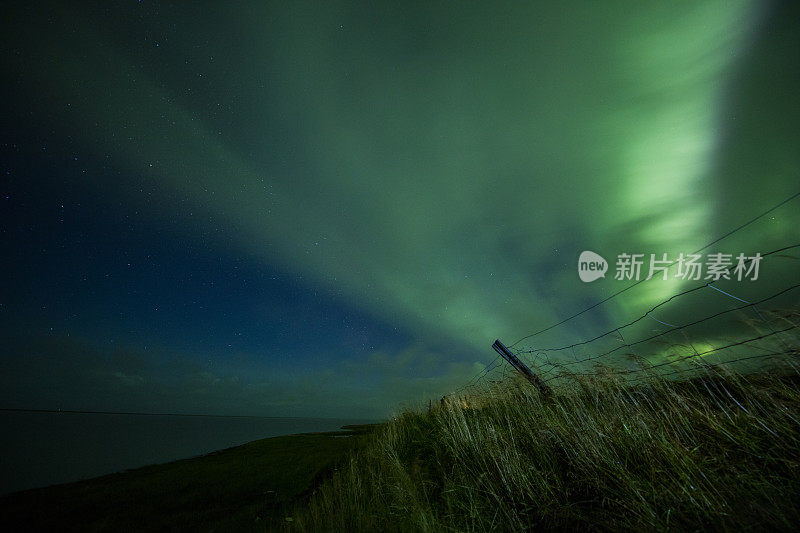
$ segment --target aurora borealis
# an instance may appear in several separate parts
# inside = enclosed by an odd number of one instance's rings
[[[400,403],[437,398],[468,379],[494,358],[490,346],[495,337],[512,341],[570,315],[624,286],[611,277],[586,285],[577,278],[576,263],[581,250],[594,250],[609,259],[621,252],[678,254],[695,250],[800,189],[800,9],[796,2],[598,3],[318,3],[172,4],[142,1],[77,6],[18,6],[5,15],[2,223],[2,407],[126,410],[306,416],[386,416]],[[589,317],[553,332],[552,342],[570,341],[638,313],[685,287],[675,279],[647,284]],[[800,242],[797,201],[725,241],[724,251],[754,253]],[[740,287],[738,295],[769,293],[797,274],[797,262],[764,263],[761,284]]]

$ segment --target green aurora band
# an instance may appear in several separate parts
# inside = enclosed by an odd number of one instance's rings
[[[210,12],[181,29],[188,35],[162,43],[163,62],[142,66],[107,33],[66,12],[63,18],[84,31],[59,34],[59,44],[33,43],[44,63],[36,84],[51,94],[40,103],[43,118],[69,99],[76,138],[91,152],[124,154],[119,183],[92,184],[111,198],[151,198],[131,191],[153,191],[152,199],[133,206],[149,221],[168,221],[172,199],[192,204],[192,216],[180,221],[178,232],[211,235],[222,248],[300,273],[313,285],[425,338],[460,344],[477,369],[492,356],[488,345],[497,337],[510,341],[550,324],[625,285],[608,277],[589,286],[576,277],[577,254],[588,248],[613,261],[617,252],[668,253],[690,252],[786,196],[796,184],[797,156],[763,157],[758,168],[768,183],[754,184],[752,170],[737,164],[732,145],[774,142],[780,131],[738,127],[730,117],[744,97],[736,92],[743,71],[751,64],[765,9],[749,2],[712,1],[695,4],[557,3],[500,10],[495,4],[464,6],[370,7],[296,4],[238,12]],[[653,282],[604,308],[604,322],[619,322],[688,286],[686,281]],[[796,234],[797,210],[788,209],[772,222],[767,243],[761,233],[735,238],[727,252],[764,252],[769,243],[788,244]],[[186,94],[169,64],[196,66],[191,44],[219,38],[220,55],[203,63],[205,94]],[[205,33],[216,20],[239,28],[235,38]],[[193,110],[216,99],[222,102],[218,115]],[[775,108],[789,103],[776,97]]]

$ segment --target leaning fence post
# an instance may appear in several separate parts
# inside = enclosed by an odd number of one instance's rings
[[[518,371],[532,383],[543,396],[549,396],[552,390],[516,356],[498,339],[497,339],[492,346],[495,351],[496,351]]]

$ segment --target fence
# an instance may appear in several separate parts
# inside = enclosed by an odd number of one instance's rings
[[[545,348],[530,346],[537,337],[599,308],[637,286],[654,278],[644,278],[577,312],[558,322],[523,337],[510,345],[504,356],[505,346],[498,340],[493,346],[499,355],[480,372],[452,394],[457,396],[505,379],[512,373],[521,372],[541,390],[549,390],[549,383],[556,384],[574,377],[610,373],[629,381],[636,382],[654,374],[664,377],[725,365],[751,363],[762,364],[766,358],[793,362],[800,353],[800,311],[795,309],[780,313],[766,311],[761,307],[785,295],[800,298],[800,266],[792,279],[782,287],[756,300],[749,301],[715,286],[722,278],[695,286],[675,294],[653,306],[644,313],[589,339],[555,347]],[[728,302],[734,301],[741,304],[676,324],[665,322],[656,318],[655,313],[677,306],[698,295],[707,295],[706,290],[725,296]],[[750,329],[750,335],[744,335],[740,326],[733,337],[729,334],[725,342],[715,339],[713,344],[701,341],[703,334],[690,336],[702,326],[707,333],[714,328],[735,330],[721,321],[751,311],[752,317],[745,319]],[[698,249],[695,254],[707,249],[794,200],[800,197],[798,192]],[[771,258],[792,249],[800,248],[800,243],[795,243],[761,254],[761,259]],[[641,333],[648,319],[660,325],[661,330],[648,336]],[[736,347],[746,347],[747,355],[735,355]],[[681,342],[675,342],[675,335],[682,335]],[[674,266],[678,261],[672,261],[667,268]],[[528,345],[513,350],[524,342]]]

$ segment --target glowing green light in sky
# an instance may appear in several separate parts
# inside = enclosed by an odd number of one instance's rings
[[[218,77],[221,95],[242,93],[249,106],[263,106],[268,121],[239,124],[263,151],[244,150],[234,136],[197,117],[170,86],[157,82],[157,71],[138,76],[135,89],[86,68],[87,83],[96,94],[98,115],[77,117],[89,144],[127,153],[125,180],[143,180],[160,190],[188,198],[199,209],[183,227],[187,233],[225,227],[220,244],[302,274],[384,320],[427,335],[444,335],[486,353],[493,338],[516,338],[558,319],[603,290],[580,283],[574,270],[579,251],[661,253],[691,252],[713,236],[709,222],[716,217],[711,176],[719,143],[718,122],[726,83],[755,23],[752,8],[742,2],[711,2],[698,6],[677,4],[650,9],[591,4],[526,7],[531,12],[490,14],[483,24],[435,12],[419,15],[453,22],[414,40],[418,25],[406,28],[390,20],[364,20],[342,32],[331,11],[305,13],[300,5],[277,20],[264,20],[255,12],[242,29],[242,47],[252,58],[249,73]],[[647,290],[612,313],[619,316],[673,294],[680,282],[649,283]],[[128,58],[96,50],[96,63],[125,63]],[[124,122],[135,144],[108,134]],[[155,205],[149,215],[169,217]],[[555,28],[548,17],[560,18]]]

